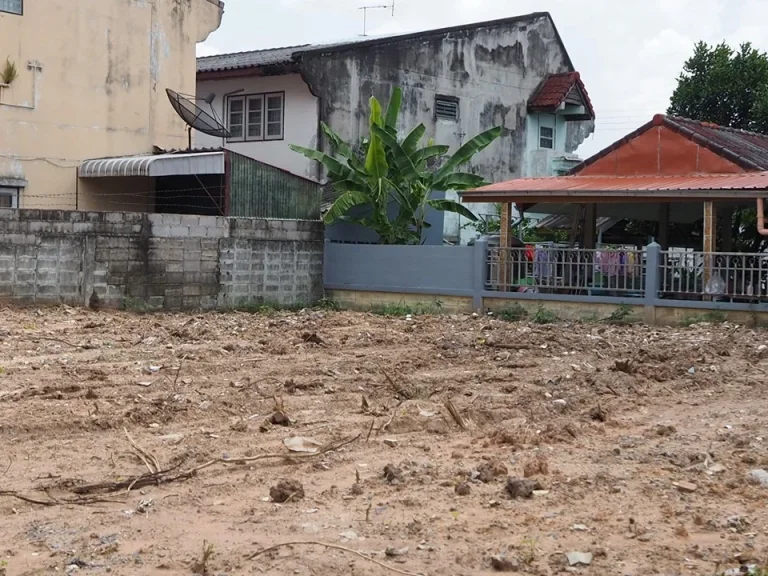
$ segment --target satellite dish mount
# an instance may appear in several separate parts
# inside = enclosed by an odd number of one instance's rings
[[[173,108],[186,124],[188,133],[188,149],[192,150],[192,129],[208,135],[223,139],[230,138],[231,134],[219,119],[217,119],[212,104],[216,94],[212,94],[205,98],[199,98],[192,96],[181,94],[170,89],[166,89],[166,92]],[[211,109],[211,113],[205,112],[195,101],[202,101],[208,104]]]

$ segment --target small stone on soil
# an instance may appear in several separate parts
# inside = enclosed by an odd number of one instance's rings
[[[397,446],[398,444],[398,440],[388,438],[383,440],[383,443],[388,446],[393,448]]]
[[[490,460],[492,461],[484,462],[477,467],[478,478],[482,483],[491,483],[495,478],[506,475],[508,471],[505,465],[501,462],[497,460]]]
[[[407,554],[409,550],[407,547],[401,548],[387,547],[384,554],[388,557],[398,557],[403,556]]]
[[[535,481],[527,479],[511,478],[511,477],[507,479],[506,490],[512,498],[532,498],[534,490],[540,489],[540,484]]]
[[[750,471],[749,476],[752,482],[760,485],[765,488],[768,488],[768,471],[761,469],[757,469]]]
[[[672,484],[681,492],[686,493],[693,493],[698,489],[697,485],[689,482],[681,481]]]
[[[384,479],[391,484],[401,484],[404,480],[403,474],[401,470],[391,464],[387,464],[384,469]]]
[[[365,492],[363,492],[363,487],[358,483],[354,483],[351,489],[351,493],[354,495],[361,495]]]
[[[496,556],[492,556],[490,560],[491,566],[496,572],[517,572],[520,567],[519,561],[513,557],[507,557],[504,555],[498,555]]]
[[[270,422],[275,425],[289,426],[291,422],[289,418],[285,414],[284,412],[278,410],[273,413],[270,418]]]
[[[305,495],[303,485],[299,482],[295,480],[286,480],[284,479],[270,489],[270,497],[274,502],[283,503],[290,500],[292,501],[304,498]]]
[[[460,496],[465,496],[470,494],[471,490],[470,486],[467,482],[463,482],[455,486],[455,493]]]

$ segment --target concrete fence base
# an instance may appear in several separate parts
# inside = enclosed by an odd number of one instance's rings
[[[213,217],[192,215],[30,210],[5,210],[0,210],[0,299],[87,305],[95,292],[100,305],[111,307],[132,306],[160,309],[239,307],[261,302],[288,304],[311,303],[322,297],[323,227],[320,222]]]

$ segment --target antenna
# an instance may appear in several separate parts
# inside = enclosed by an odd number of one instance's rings
[[[395,1],[397,0],[392,0],[392,4],[380,5],[372,5],[360,7],[359,10],[362,10],[364,15],[363,30],[362,36],[367,36],[367,14],[368,10],[379,9],[391,9],[392,18],[395,14]]]
[[[215,118],[215,112],[211,106],[216,94],[211,94],[205,98],[198,98],[181,94],[169,89],[165,89],[171,104],[171,105],[177,113],[188,126],[188,131],[189,149],[192,149],[192,128],[208,135],[220,138],[230,138],[231,134],[221,122]],[[208,113],[195,103],[194,100],[201,100],[206,102],[211,108],[213,115]]]

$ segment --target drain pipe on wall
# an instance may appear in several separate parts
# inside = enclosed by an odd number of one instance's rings
[[[757,230],[759,234],[764,236],[768,236],[768,228],[766,228],[765,220],[764,207],[764,200],[761,196],[761,198],[757,198]]]

